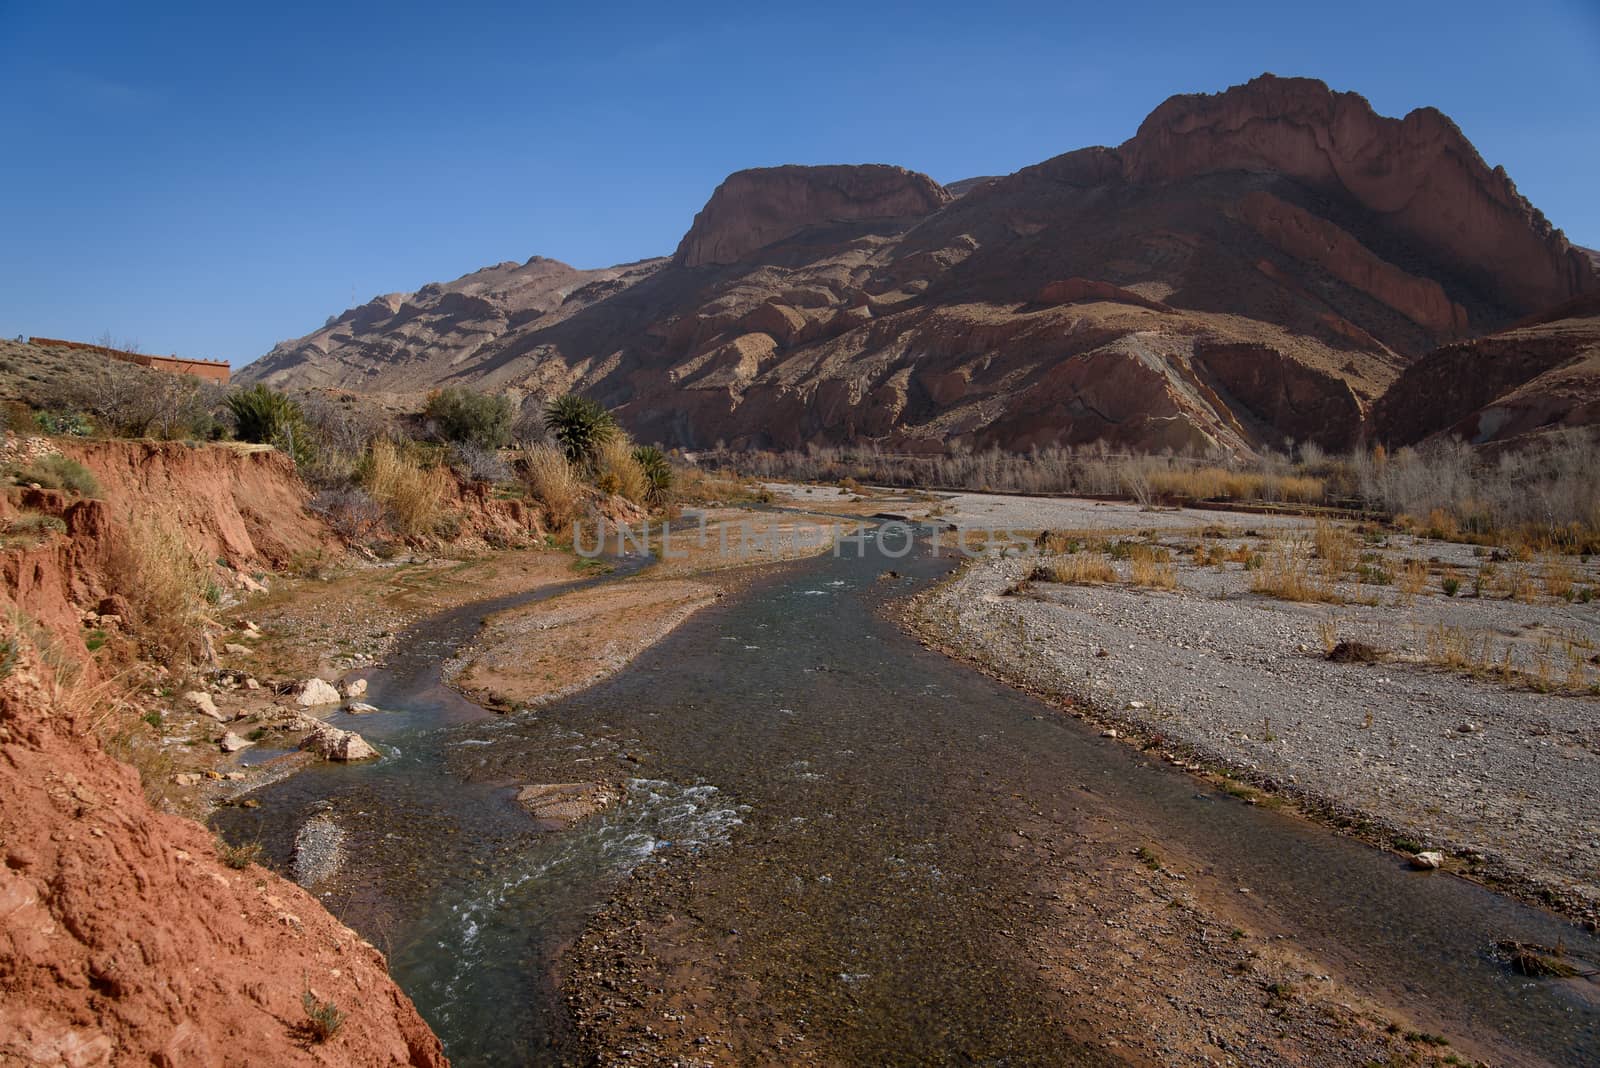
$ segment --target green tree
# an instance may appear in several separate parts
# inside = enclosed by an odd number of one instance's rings
[[[587,464],[598,448],[616,435],[618,428],[611,414],[596,402],[580,396],[570,394],[552,400],[545,410],[545,426],[555,437],[569,462],[576,464]]]
[[[480,393],[459,387],[449,387],[430,394],[423,414],[436,424],[441,434],[449,441],[474,445],[485,450],[497,450],[509,444],[516,411],[510,399],[504,395]]]

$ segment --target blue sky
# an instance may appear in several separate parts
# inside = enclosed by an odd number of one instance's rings
[[[1524,193],[1576,242],[1600,247],[1600,1],[1283,3],[1003,4],[678,4],[200,5],[0,1],[0,334],[133,339],[147,350],[248,361],[356,302],[536,253],[591,267],[669,253],[714,186],[732,169],[782,163],[891,162],[944,180],[1009,171],[1076,147],[1122,142],[1154,105],[1175,92],[1216,91],[1263,72],[1312,76],[1364,94],[1386,115],[1433,104],[1452,116],[1490,162],[1504,164]]]

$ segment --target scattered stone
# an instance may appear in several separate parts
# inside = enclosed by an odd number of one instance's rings
[[[1457,732],[1465,734],[1476,733],[1479,729],[1477,725],[1470,722],[1463,722],[1456,727]]]
[[[260,690],[260,684],[258,680],[253,677],[246,677],[243,681],[243,685],[250,690]]]
[[[378,707],[364,702],[355,701],[346,706],[345,711],[351,714],[360,715],[377,713],[381,711]]]
[[[1410,858],[1411,865],[1418,870],[1436,870],[1442,867],[1444,859],[1442,853],[1435,851],[1424,851],[1416,854]]]
[[[234,643],[226,643],[224,646],[224,652],[231,656],[247,656],[252,655],[253,651],[249,647]]]
[[[340,694],[345,698],[354,698],[362,696],[366,693],[368,686],[367,679],[355,679],[341,684],[339,688]]]
[[[1101,736],[1103,737],[1115,739],[1120,737],[1120,733],[1116,730],[1107,728],[1101,732]]]
[[[203,691],[191,691],[183,694],[183,700],[192,706],[197,712],[220,723],[226,721],[217,707],[211,695]]]
[[[298,706],[305,707],[338,703],[341,699],[339,692],[334,686],[322,679],[313,677],[302,682],[297,689],[295,699]]]
[[[251,746],[252,742],[228,730],[220,739],[219,746],[224,753],[234,753]]]
[[[323,759],[341,762],[351,762],[377,758],[379,753],[355,732],[341,730],[319,722],[301,743],[300,749],[313,751]]]
[[[1131,710],[1137,710],[1146,708],[1145,702],[1137,700],[1133,700],[1128,702],[1126,707]]]
[[[172,780],[175,785],[186,787],[198,785],[202,780],[202,776],[198,773],[179,773],[174,775]]]

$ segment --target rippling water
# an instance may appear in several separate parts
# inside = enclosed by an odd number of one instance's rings
[[[372,703],[400,711],[359,721],[362,732],[399,752],[370,768],[317,768],[260,792],[262,808],[218,816],[230,836],[259,838],[287,865],[296,832],[325,797],[346,836],[347,868],[325,901],[391,956],[394,972],[461,1066],[561,1062],[572,1056],[553,979],[561,951],[634,865],[680,856],[704,876],[695,906],[709,924],[738,924],[743,966],[769,983],[837,1056],[854,1061],[1059,1063],[1077,1054],[1051,1014],[1032,970],[992,952],[1000,929],[1027,921],[1003,908],[1020,877],[1002,846],[1021,796],[1041,811],[1070,811],[1087,787],[1145,833],[1178,840],[1220,877],[1254,888],[1309,950],[1327,955],[1365,987],[1467,1036],[1509,1041],[1552,1063],[1600,1063],[1596,1007],[1565,987],[1509,977],[1488,953],[1497,937],[1565,944],[1583,956],[1600,956],[1595,939],[1558,919],[1452,878],[1417,877],[1391,856],[1219,794],[918,645],[877,613],[880,600],[944,572],[949,561],[883,556],[869,537],[861,555],[802,562],[699,614],[615,679],[535,712],[491,720],[438,684],[439,661],[476,625],[469,610],[419,626],[396,663],[372,676]],[[540,832],[511,799],[521,783],[626,780],[626,799],[612,811],[566,832]],[[909,578],[881,581],[890,566]]]

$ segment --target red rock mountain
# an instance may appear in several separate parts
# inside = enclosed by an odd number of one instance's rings
[[[1363,98],[1309,80],[1265,76],[1213,96],[1178,96],[1159,106],[1123,146],[1078,150],[1006,176],[940,186],[925,176],[889,166],[776,167],[735,173],[716,190],[671,257],[590,272],[539,259],[489,268],[451,283],[379,299],[277,348],[240,375],[284,387],[326,386],[408,395],[453,382],[536,399],[578,389],[615,408],[640,437],[670,444],[781,446],[874,439],[894,448],[1106,442],[1141,448],[1252,448],[1292,438],[1342,447],[1363,434],[1375,402],[1417,358],[1600,289],[1596,266],[1520,196],[1503,170],[1488,167],[1449,119],[1425,108],[1398,120],[1377,115]]]

